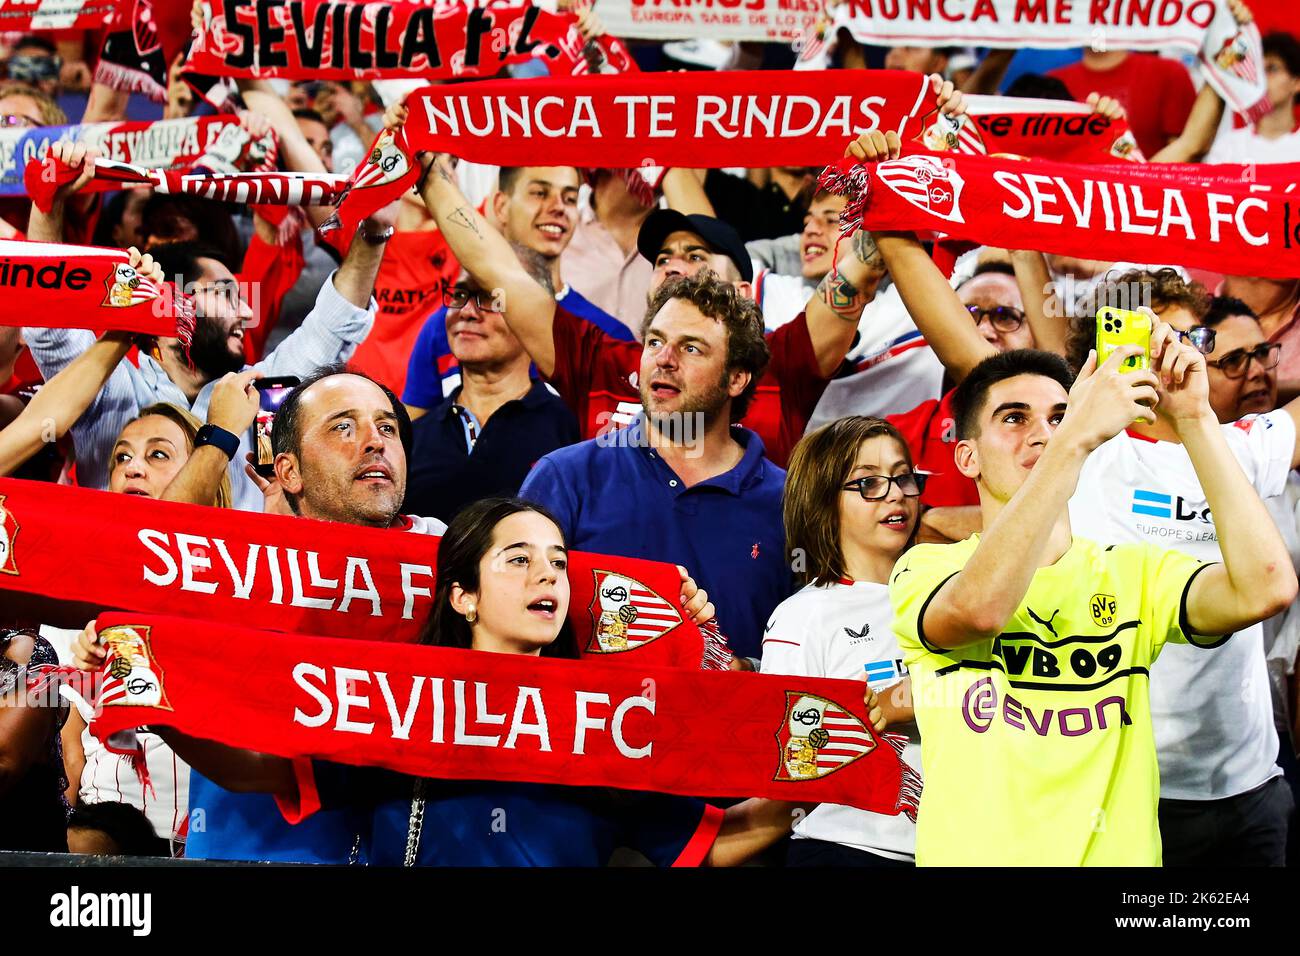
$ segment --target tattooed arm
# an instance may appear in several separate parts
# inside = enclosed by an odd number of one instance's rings
[[[823,376],[828,377],[835,372],[852,346],[863,310],[874,297],[877,286],[884,273],[884,263],[869,232],[860,229],[846,242],[841,240],[837,258],[837,267],[825,276],[806,306],[806,321]]]
[[[473,208],[460,189],[448,158],[440,155],[432,159],[418,188],[422,197],[456,258],[484,290],[493,290],[504,304],[503,316],[543,375],[551,375],[556,367],[552,329],[556,306],[553,296],[531,276],[505,238],[490,227],[486,220]]]

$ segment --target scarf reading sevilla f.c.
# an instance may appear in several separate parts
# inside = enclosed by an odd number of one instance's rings
[[[899,230],[921,232],[1003,248],[1022,248],[1091,259],[1172,263],[1233,275],[1300,278],[1300,195],[1296,186],[1300,163],[1268,167],[1208,167],[1191,164],[1134,164],[1089,166],[977,156],[920,154],[864,166],[845,160],[823,171],[820,186],[851,198],[841,218],[841,229]]]
[[[495,75],[503,66],[536,58],[561,65],[560,73],[577,71],[583,43],[577,38],[575,15],[550,12],[526,2],[519,5],[479,5],[399,0],[387,3],[339,2],[335,0],[211,0],[203,5],[203,24],[190,50],[185,70],[213,76],[329,80],[367,80],[402,77],[437,79]]]
[[[188,351],[196,321],[193,300],[177,291],[170,282],[158,283],[131,267],[127,252],[111,249],[22,241],[0,240],[0,299],[5,303],[0,312],[0,325],[123,331],[150,336],[177,337]]]
[[[170,726],[187,735],[288,758],[313,758],[386,768],[421,777],[528,782],[843,804],[881,813],[915,816],[921,781],[899,759],[900,740],[878,736],[866,718],[862,682],[819,678],[705,672],[669,667],[571,661],[433,647],[308,637],[172,617],[111,613],[96,620],[108,655],[102,669],[76,691],[91,710],[90,731],[101,740],[142,725]],[[310,792],[300,794],[301,810],[310,810]]]
[[[417,641],[430,608],[438,543],[436,537],[289,517],[192,506],[34,482],[0,478],[0,588],[12,608],[21,594],[40,598],[28,615],[44,623],[80,626],[87,618],[85,608],[164,613],[183,607],[194,619],[348,638],[400,643]],[[570,623],[583,656],[692,668],[726,665],[717,655],[718,646],[685,615],[680,602],[680,576],[674,566],[654,561],[570,552]],[[68,555],[76,555],[77,574],[68,575]]]

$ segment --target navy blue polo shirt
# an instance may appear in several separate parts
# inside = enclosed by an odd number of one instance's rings
[[[576,418],[561,399],[541,381],[534,381],[528,394],[504,404],[481,426],[470,412],[458,404],[460,389],[414,423],[405,510],[449,522],[464,506],[488,496],[516,494],[532,466],[546,454],[580,440]]]
[[[406,381],[401,398],[405,404],[419,408],[432,408],[448,396],[459,382],[459,366],[450,348],[446,327],[446,307],[441,306],[425,320],[410,356]],[[621,341],[634,341],[634,335],[628,327],[586,299],[569,286],[557,296],[557,301],[569,312],[597,326],[610,336]]]
[[[706,858],[721,825],[723,812],[696,799],[665,794],[509,782],[424,780],[420,792],[425,803],[415,863],[420,866],[605,866],[617,847],[635,848],[657,866],[697,866]],[[299,761],[300,813],[310,813],[316,806],[349,808],[361,822],[361,858],[375,866],[403,866],[410,832],[417,778],[378,768],[350,766],[326,761],[310,761],[310,779],[303,779],[308,767]],[[303,793],[304,783],[316,792]]]
[[[793,578],[784,550],[782,499],[785,472],[765,457],[761,439],[750,430],[733,426],[732,435],[745,449],[741,461],[728,472],[688,488],[653,448],[643,447],[643,416],[628,428],[548,454],[532,469],[519,495],[548,507],[558,518],[571,549],[661,561],[684,566],[716,605],[718,623],[736,655],[759,658],[764,625],[777,605],[793,592]]]

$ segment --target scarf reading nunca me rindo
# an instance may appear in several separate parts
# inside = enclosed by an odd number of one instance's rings
[[[577,552],[570,554],[570,622],[585,660],[563,661],[414,645],[430,608],[438,539],[423,535],[129,498],[105,493],[2,478],[0,485],[0,585],[9,606],[67,618],[70,607],[118,610],[98,617],[111,654],[94,681],[63,673],[93,712],[91,731],[103,739],[150,722],[223,743],[293,758],[308,757],[379,766],[420,776],[608,786],[676,793],[834,802],[890,814],[915,812],[921,783],[899,760],[902,739],[874,732],[865,716],[862,682],[703,671],[704,638],[680,608],[678,571],[670,564]],[[76,554],[76,574],[68,574],[68,554]]]

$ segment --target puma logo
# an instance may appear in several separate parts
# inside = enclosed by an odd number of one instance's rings
[[[1059,608],[1054,612],[1049,619],[1045,620],[1038,615],[1030,608],[1026,605],[1026,610],[1028,614],[1034,621],[1047,628],[1054,637],[1059,637],[1052,623],[1056,617],[1060,612]]]

